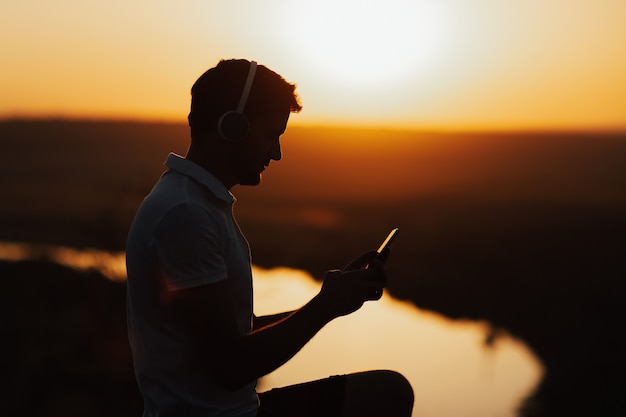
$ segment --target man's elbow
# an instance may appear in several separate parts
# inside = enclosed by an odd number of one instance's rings
[[[217,382],[221,388],[227,391],[232,392],[236,391],[242,388],[256,379],[244,374],[246,373],[231,369],[220,369],[217,373]]]

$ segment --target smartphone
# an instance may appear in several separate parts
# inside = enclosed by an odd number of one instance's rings
[[[385,249],[390,246],[390,245],[397,235],[399,231],[399,228],[395,228],[390,231],[386,238],[379,247],[376,252],[376,257],[380,256]],[[364,269],[368,269],[369,268],[369,264],[364,265]]]
[[[380,255],[386,248],[390,246],[390,245],[397,235],[399,231],[399,228],[395,228],[390,231],[390,232],[386,238],[377,250],[377,254]]]

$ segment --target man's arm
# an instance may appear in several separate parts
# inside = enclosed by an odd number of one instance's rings
[[[239,334],[233,300],[226,280],[193,289],[176,291],[177,295],[176,299],[185,315],[185,319],[191,326],[200,348],[216,359],[211,362],[212,371],[217,375],[225,388],[234,390],[276,369],[293,357],[323,326],[336,317],[352,313],[361,307],[365,300],[371,299],[372,289],[381,290],[384,282],[384,273],[381,268],[371,268],[366,270],[338,271],[327,272],[321,291],[303,307],[282,317],[271,324],[258,328],[247,334]]]
[[[186,320],[190,323],[192,331],[201,350],[206,352],[213,358],[210,371],[216,374],[226,389],[234,390],[274,370],[286,362],[294,355],[331,319],[331,315],[324,312],[320,303],[315,298],[303,307],[277,323],[257,329],[247,334],[240,334],[237,323],[234,306],[227,280],[194,289],[179,291],[176,298],[181,302]]]
[[[253,318],[253,329],[256,330],[273,324],[284,319],[290,315],[294,313],[294,311],[289,311],[270,315],[258,316],[255,315]]]

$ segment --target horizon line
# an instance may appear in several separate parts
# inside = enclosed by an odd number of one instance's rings
[[[488,133],[535,133],[540,134],[579,133],[626,134],[626,124],[622,126],[588,126],[584,127],[568,126],[502,126],[487,127],[483,126],[446,126],[434,124],[413,126],[401,124],[395,125],[388,123],[372,123],[336,122],[300,122],[296,121],[289,121],[289,128],[322,129],[351,130],[386,131],[425,133],[461,134]],[[156,124],[187,125],[187,120],[169,117],[141,117],[119,116],[35,115],[7,115],[0,117],[0,123],[25,122],[109,123]]]

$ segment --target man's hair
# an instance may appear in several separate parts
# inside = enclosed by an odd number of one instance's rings
[[[242,59],[238,60],[221,60],[218,65],[208,70],[197,79],[191,90],[191,107],[188,119],[192,137],[205,135],[216,131],[218,121],[221,115],[229,111],[237,109],[250,68],[250,62]],[[295,91],[296,85],[289,83],[280,75],[262,65],[258,65],[250,93],[243,112],[250,119],[266,116],[275,112],[299,112],[302,108],[298,96]]]

